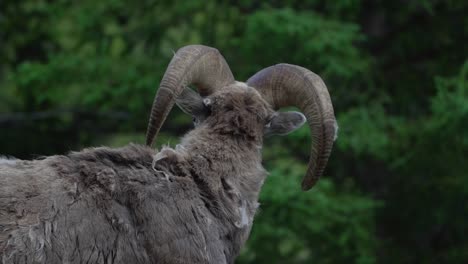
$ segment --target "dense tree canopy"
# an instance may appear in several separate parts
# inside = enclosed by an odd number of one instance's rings
[[[264,143],[265,166],[271,173],[261,194],[261,208],[257,216],[250,239],[237,263],[464,263],[468,261],[468,60],[468,2],[460,0],[382,1],[359,0],[337,1],[183,1],[134,1],[112,0],[90,1],[1,0],[0,6],[0,154],[26,158],[63,153],[89,146],[109,145],[118,146],[133,142],[142,143],[151,104],[160,79],[174,51],[184,45],[198,43],[218,48],[226,58],[238,80],[244,80],[262,68],[281,62],[301,65],[321,75],[330,91],[340,127],[339,136],[324,178],[308,193],[300,193],[300,179],[305,171],[309,150],[309,132],[306,126],[286,137],[271,137]],[[164,127],[157,144],[176,144],[178,136],[190,129],[190,118],[175,109]]]

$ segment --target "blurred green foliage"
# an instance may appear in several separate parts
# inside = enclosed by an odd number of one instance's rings
[[[325,177],[308,193],[299,192],[299,185],[308,158],[310,137],[307,126],[286,137],[274,137],[266,140],[264,152],[265,166],[271,173],[265,184],[260,200],[261,206],[249,241],[237,262],[244,263],[466,263],[468,257],[468,102],[468,2],[451,0],[393,1],[352,0],[342,1],[213,1],[143,1],[131,2],[120,0],[90,1],[1,0],[0,5],[0,146],[0,153],[24,158],[61,153],[93,145],[119,146],[131,142],[143,142],[149,111],[156,88],[174,51],[187,44],[200,43],[218,48],[227,59],[237,79],[244,80],[262,68],[281,62],[297,64],[310,69],[323,77],[330,91],[340,127],[340,132]],[[190,119],[174,108],[157,143],[175,145],[178,137],[190,128]]]
[[[306,168],[306,164],[295,159],[288,158],[288,155],[282,156],[275,155],[269,159],[267,167],[271,168],[271,173],[261,193],[261,206],[250,238],[239,260],[239,263],[376,263],[375,253],[377,248],[375,233],[374,210],[380,204],[355,191],[339,191],[333,182],[328,179],[322,179],[320,184],[309,193],[302,193],[298,191],[298,185]]]

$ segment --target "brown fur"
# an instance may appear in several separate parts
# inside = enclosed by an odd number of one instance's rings
[[[121,149],[99,148],[89,149],[63,156],[52,156],[42,160],[18,161],[14,164],[0,165],[0,249],[2,261],[6,263],[233,263],[249,234],[257,207],[258,194],[267,174],[261,165],[261,150],[263,127],[273,112],[253,88],[233,87],[210,97],[213,102],[211,115],[202,124],[182,138],[181,142],[175,149],[165,148],[158,153],[142,145],[130,145]]]

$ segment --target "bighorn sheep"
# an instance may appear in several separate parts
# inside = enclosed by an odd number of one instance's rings
[[[331,101],[326,87],[319,76],[302,67],[285,64],[279,64],[262,70],[250,78],[246,83],[236,82],[225,60],[216,49],[199,45],[192,45],[180,49],[173,58],[162,80],[153,105],[147,133],[147,146],[133,145],[117,149],[103,148],[86,149],[63,156],[54,156],[32,161],[11,160],[0,164],[0,247],[2,263],[233,263],[250,232],[260,190],[267,173],[261,165],[261,147],[264,134],[286,134],[301,126],[307,119],[313,137],[309,165],[301,187],[306,191],[314,185],[324,169],[331,151],[337,128]],[[151,146],[174,103],[195,118],[195,128],[183,137],[175,149],[167,147],[156,153]],[[297,112],[276,112],[280,107],[297,106],[304,114]],[[186,87],[195,84],[199,93]]]

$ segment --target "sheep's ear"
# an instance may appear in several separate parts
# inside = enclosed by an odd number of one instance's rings
[[[302,113],[298,112],[290,111],[292,112],[276,112],[272,119],[266,125],[264,131],[264,135],[285,135],[299,128],[306,122],[306,118]]]
[[[176,100],[176,103],[181,110],[186,113],[193,116],[198,117],[206,116],[209,112],[209,108],[207,106],[204,102],[204,99],[196,92],[188,87],[187,86]]]

